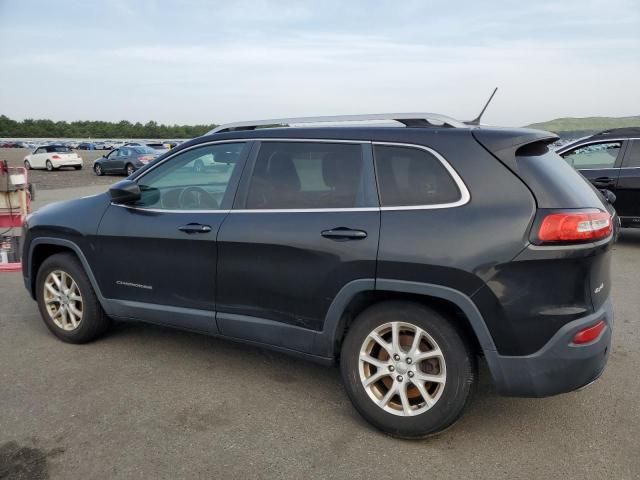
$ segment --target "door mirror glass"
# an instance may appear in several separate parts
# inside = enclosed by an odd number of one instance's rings
[[[123,180],[113,185],[109,190],[112,202],[119,204],[129,205],[138,202],[141,197],[141,190],[137,183],[130,180]]]

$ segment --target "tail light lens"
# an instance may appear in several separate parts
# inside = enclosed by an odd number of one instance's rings
[[[145,164],[155,158],[153,155],[142,155],[138,157],[138,159],[141,163]]]
[[[600,334],[601,334],[605,327],[605,323],[602,319],[599,322],[592,326],[581,330],[575,334],[573,338],[572,343],[577,344],[582,344],[589,343],[598,338]]]
[[[594,241],[608,237],[612,231],[612,219],[609,213],[596,210],[573,212],[572,211],[548,213],[539,224],[537,235],[538,240],[543,243],[551,242],[556,243],[560,242],[565,243]]]
[[[54,155],[50,158],[55,159],[60,159],[60,156],[58,155]]]

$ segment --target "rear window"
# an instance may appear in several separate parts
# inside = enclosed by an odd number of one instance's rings
[[[453,179],[441,161],[428,151],[411,147],[383,145],[374,145],[375,161],[380,193],[381,206],[386,207],[418,206],[439,205],[453,203],[461,199],[461,192]]]
[[[143,146],[145,147],[141,147],[135,146],[137,147],[129,147],[135,152],[141,154],[156,154],[157,152],[154,148]]]
[[[71,151],[72,150],[68,147],[64,146],[50,146],[46,147],[47,152],[52,153],[54,152],[59,153],[70,153]]]

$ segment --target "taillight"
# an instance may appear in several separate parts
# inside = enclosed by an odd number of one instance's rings
[[[605,327],[605,323],[602,319],[599,322],[592,326],[581,330],[575,334],[573,338],[572,343],[577,344],[582,344],[589,343],[598,338],[601,333]]]
[[[152,155],[142,155],[138,157],[138,160],[142,163],[147,163],[153,159],[156,158]]]
[[[50,158],[55,159],[60,159],[60,156],[58,155],[54,155]]]
[[[608,237],[612,231],[612,219],[609,213],[596,210],[574,212],[570,211],[549,213],[540,222],[537,234],[537,239],[541,242],[545,243],[550,242],[557,243],[594,241]]]

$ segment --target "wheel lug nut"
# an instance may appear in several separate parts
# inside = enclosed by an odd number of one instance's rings
[[[409,370],[408,375],[411,379],[414,375],[414,372],[410,371]]]
[[[400,375],[398,375],[397,378],[398,381],[401,382],[403,381],[403,377]]]
[[[407,358],[406,361],[407,364],[411,364],[412,363],[412,359],[411,358]]]
[[[397,354],[395,354],[393,358],[394,358],[394,360],[398,361],[400,360],[400,356]]]
[[[392,365],[389,366],[389,371],[393,372],[395,369],[396,368]]]

